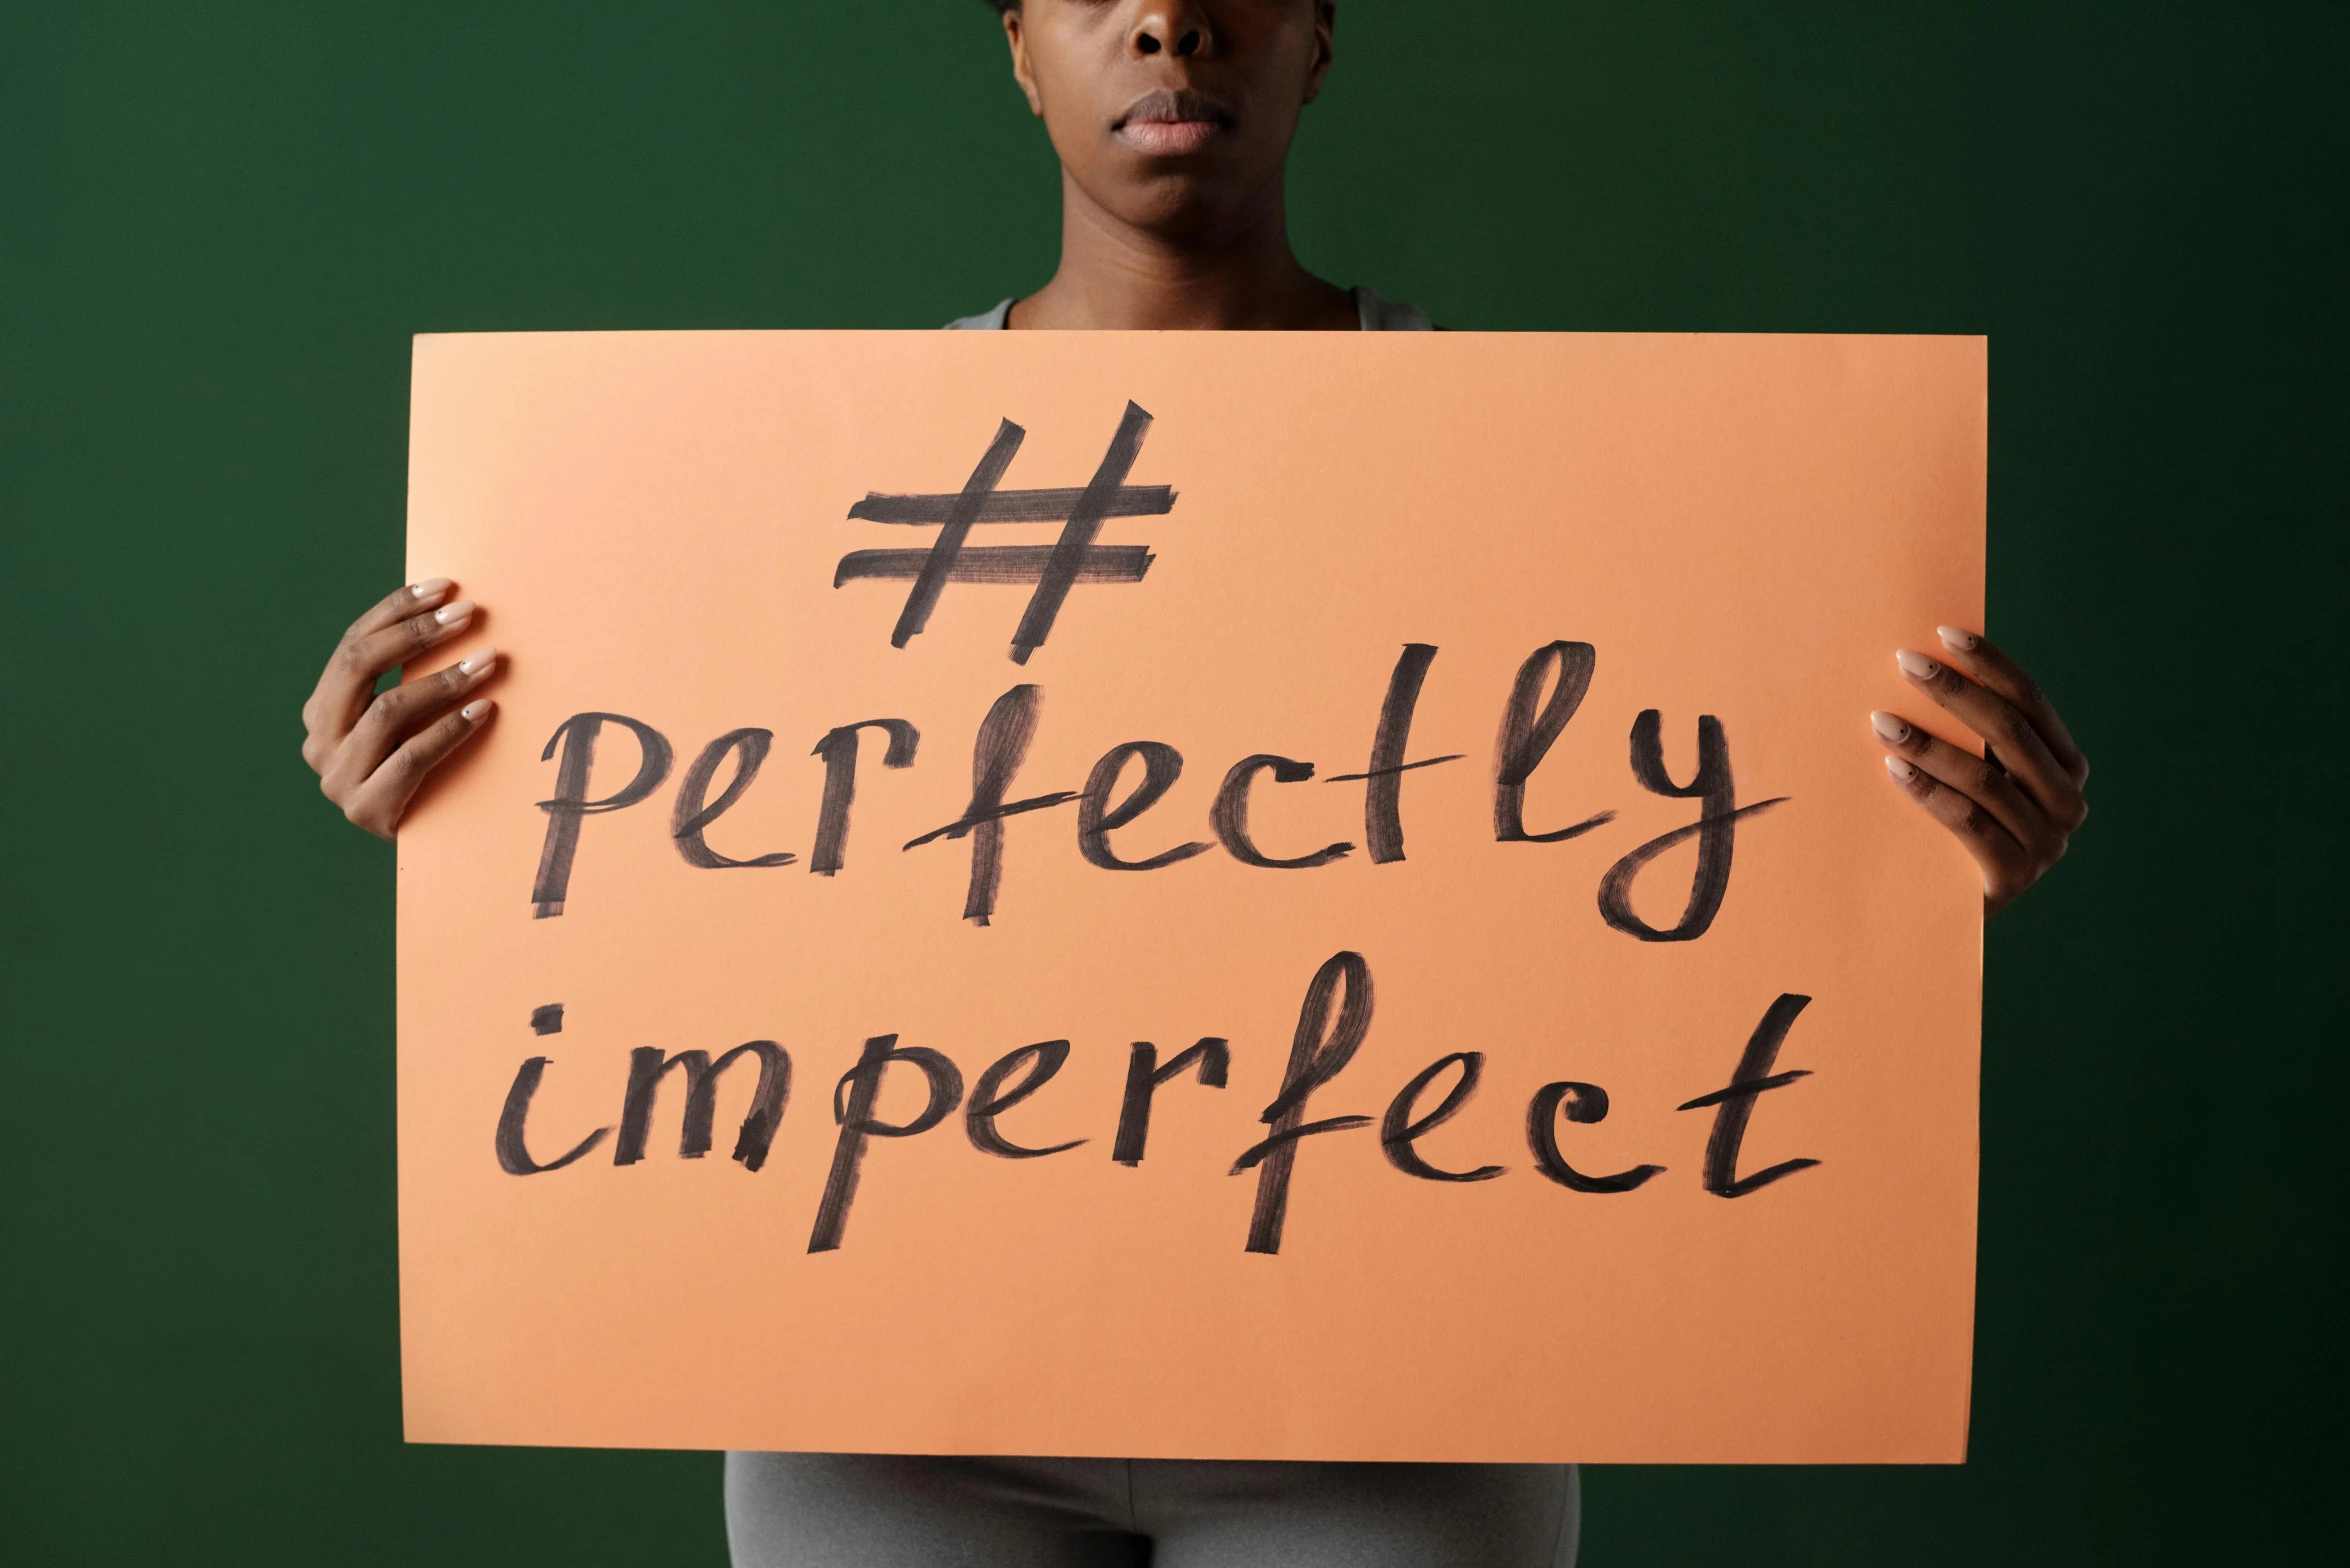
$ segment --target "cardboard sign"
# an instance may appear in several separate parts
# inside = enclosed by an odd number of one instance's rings
[[[1958,1461],[1966,1442],[1975,1212],[1980,890],[1962,850],[1886,783],[1866,714],[1886,707],[1963,738],[1898,678],[1892,652],[1981,615],[1987,358],[1981,339],[1639,336],[712,333],[423,337],[415,352],[410,561],[486,606],[479,635],[511,659],[495,723],[419,804],[400,838],[400,1211],[406,1428],[412,1440],[945,1453],[1440,1460]]]

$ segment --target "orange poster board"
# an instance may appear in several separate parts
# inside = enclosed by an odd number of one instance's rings
[[[1966,1445],[1973,1281],[1980,950],[1979,884],[1961,849],[1886,782],[1866,714],[1893,708],[1959,739],[1897,676],[1892,650],[1982,616],[1987,350],[1974,338],[1448,334],[654,333],[420,337],[414,371],[409,563],[486,605],[477,635],[510,658],[495,723],[417,806],[398,843],[401,1320],[407,1433],[415,1441],[1105,1456],[1744,1462],[1959,1461]]]

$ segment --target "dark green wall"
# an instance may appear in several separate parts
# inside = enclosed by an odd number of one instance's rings
[[[408,336],[424,329],[930,325],[1042,281],[1054,252],[1056,183],[979,1],[281,4],[10,0],[0,11],[0,806],[5,806],[0,945],[0,1556],[13,1563],[717,1564],[724,1554],[713,1456],[405,1449],[397,1425],[389,853],[323,806],[296,755],[296,709],[341,624],[400,574]],[[1292,183],[1304,259],[1470,327],[1988,332],[1993,343],[1992,624],[2054,690],[2096,763],[2095,816],[2066,866],[1989,933],[1979,1354],[1972,1462],[1961,1470],[1595,1470],[1586,1562],[1631,1565],[2282,1562],[2340,1488],[2344,1026],[2320,1005],[2340,992],[2341,680],[2324,662],[2342,634],[2345,7],[2339,5],[1346,3],[1339,68],[1303,134]]]

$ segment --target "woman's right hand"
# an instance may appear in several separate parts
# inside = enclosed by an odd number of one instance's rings
[[[458,704],[496,673],[497,650],[482,649],[460,663],[375,694],[374,685],[385,672],[412,662],[428,649],[468,630],[477,609],[470,601],[445,602],[454,584],[440,577],[401,588],[357,619],[343,636],[302,712],[306,733],[301,755],[319,776],[321,790],[355,824],[391,840],[408,805],[429,772],[486,723],[496,707],[487,697]]]

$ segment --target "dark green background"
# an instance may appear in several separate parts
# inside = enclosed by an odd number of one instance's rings
[[[400,575],[408,336],[420,330],[931,325],[1043,281],[1056,248],[1056,180],[979,0],[894,3],[9,4],[0,41],[0,655],[4,710],[6,1084],[0,1102],[0,1556],[12,1563],[717,1564],[724,1555],[715,1456],[404,1448],[396,1364],[390,852],[325,807],[297,756],[297,707],[341,624]],[[2345,6],[2339,5],[1346,3],[1338,69],[1295,154],[1295,232],[1306,263],[1473,327],[1967,332],[1992,337],[1992,625],[2057,694],[2096,765],[2094,819],[2061,872],[1989,931],[1979,1348],[1971,1463],[1960,1469],[1608,1469],[1590,1473],[1587,1564],[2260,1563],[2330,1539],[2342,1446],[2342,1128],[2340,678],[2327,664],[2342,621]]]

